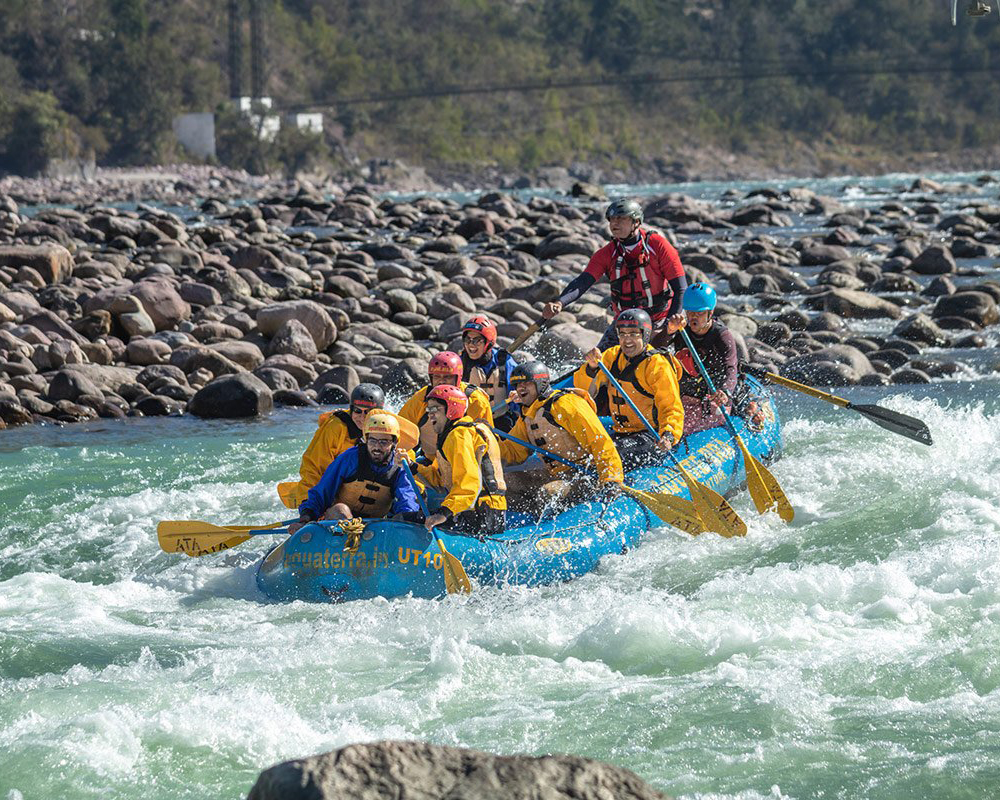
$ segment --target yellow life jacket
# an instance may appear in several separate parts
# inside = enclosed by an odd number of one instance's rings
[[[480,443],[476,448],[476,455],[480,466],[481,486],[477,504],[492,498],[500,500],[506,496],[506,485],[502,465],[499,443],[489,426],[482,422],[458,421],[448,425],[437,442],[437,461],[442,483],[449,492],[453,484],[452,466],[445,458],[443,448],[446,439],[457,428],[472,428],[478,435]],[[504,499],[501,506],[493,502],[487,503],[493,507],[507,508]]]
[[[659,429],[659,416],[654,399],[655,395],[651,389],[643,386],[638,377],[637,371],[649,359],[660,355],[670,358],[656,350],[648,349],[630,361],[620,349],[609,370],[642,413],[655,429]],[[615,431],[628,433],[647,430],[645,426],[632,409],[625,397],[613,386],[609,383],[607,387],[610,413]]]
[[[551,408],[559,398],[571,394],[585,398],[596,416],[596,405],[589,393],[583,389],[574,388],[566,390],[555,390],[535,412],[531,419],[525,414],[525,424],[528,440],[532,445],[551,451],[574,463],[585,464],[592,460],[572,434],[557,422]],[[555,473],[566,471],[570,468],[544,455],[539,454],[548,468]]]
[[[427,396],[432,387],[428,386],[422,390],[423,394],[421,398],[423,411],[417,424],[420,432],[420,446],[424,455],[431,460],[438,451],[438,436],[430,422],[426,412]],[[470,385],[460,385],[467,397],[471,397],[477,387]]]
[[[391,510],[394,497],[393,485],[400,466],[396,464],[383,476],[376,475],[367,448],[363,445],[358,445],[358,465],[353,475],[344,480],[335,497],[335,502],[347,505],[356,517],[379,518],[387,516]]]

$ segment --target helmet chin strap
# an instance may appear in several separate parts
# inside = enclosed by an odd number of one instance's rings
[[[617,240],[622,244],[629,247],[637,243],[639,239],[638,231],[640,224],[638,220],[633,220],[633,224],[628,236]]]

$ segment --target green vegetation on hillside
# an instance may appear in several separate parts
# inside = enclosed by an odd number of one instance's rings
[[[231,113],[220,118],[220,158],[259,170],[281,162],[291,169],[328,154],[391,155],[430,164],[496,163],[508,168],[577,161],[619,163],[664,152],[672,144],[710,144],[741,151],[768,140],[777,148],[794,141],[873,146],[895,151],[961,148],[994,144],[992,133],[999,129],[1000,27],[994,15],[951,28],[946,5],[935,0],[768,0],[406,0],[272,0],[267,6],[268,91],[279,107],[304,106],[340,98],[416,93],[448,87],[500,87],[593,81],[604,85],[451,95],[328,106],[328,138],[286,135],[272,145],[260,145]],[[174,113],[224,108],[228,92],[226,3],[189,0],[4,0],[0,32],[0,171],[35,173],[51,158],[94,153],[101,164],[155,163],[180,157],[169,126]]]

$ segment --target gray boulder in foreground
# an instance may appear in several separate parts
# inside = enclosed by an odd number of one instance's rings
[[[475,750],[435,745],[414,741],[384,741],[370,744],[350,745],[332,752],[282,763],[265,770],[248,795],[248,800],[386,800],[400,798],[419,798],[423,800],[634,800],[668,800],[667,796],[651,787],[633,773],[623,768],[572,755],[526,756],[499,756]]]

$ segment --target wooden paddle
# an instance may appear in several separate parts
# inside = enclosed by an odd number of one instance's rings
[[[748,489],[759,513],[764,513],[772,509],[776,510],[780,518],[786,522],[791,522],[794,517],[794,510],[777,480],[758,459],[752,455],[741,437],[736,430],[728,414],[720,407],[719,409],[729,433],[733,436],[743,455]],[[714,394],[716,389],[686,330],[683,326],[680,331],[693,360],[706,384],[710,393]]]
[[[671,449],[667,454],[685,482],[692,499],[693,504],[706,530],[714,531],[725,537],[742,536],[747,533],[747,526],[737,513],[721,495],[703,484],[696,481],[685,469]],[[658,439],[659,435],[607,367],[603,362],[599,360],[599,367],[613,387],[619,392],[652,435]]]
[[[535,334],[548,324],[549,320],[542,318],[528,326],[525,331],[512,342],[506,349],[508,353],[512,353],[519,349]]]
[[[677,496],[665,493],[656,493],[627,486],[623,484],[622,491],[643,505],[662,521],[692,535],[696,535],[707,531],[691,502]],[[575,469],[596,479],[597,474],[592,470],[569,460],[549,450],[537,446],[503,431],[493,428],[495,434],[539,454]]]
[[[460,593],[472,593],[471,583],[461,562],[447,550],[436,528],[430,531],[434,537],[443,557],[443,571],[446,590],[449,594]],[[428,508],[407,462],[403,460],[401,465],[417,497],[421,510],[425,516],[429,516]]]
[[[745,367],[744,370],[760,380],[776,384],[849,410],[855,411],[881,427],[912,440],[929,446],[933,444],[932,437],[927,425],[919,419],[873,404],[856,404],[847,400],[761,369]]]

